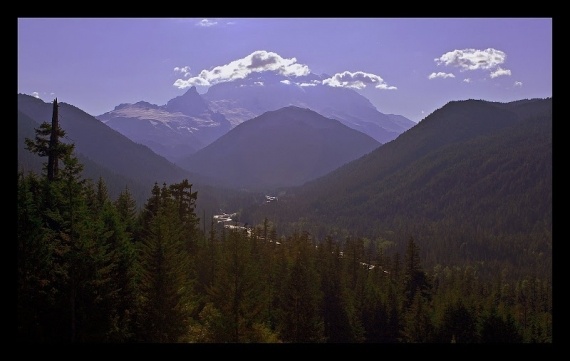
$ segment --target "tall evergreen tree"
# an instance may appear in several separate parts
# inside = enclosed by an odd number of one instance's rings
[[[403,278],[403,282],[405,301],[404,305],[406,308],[411,306],[414,301],[416,293],[418,293],[427,300],[431,300],[431,285],[426,274],[423,270],[421,265],[418,248],[413,237],[410,237],[407,245],[405,257],[405,265]]]
[[[56,285],[57,277],[54,273],[55,254],[54,245],[55,232],[46,226],[45,220],[43,194],[43,181],[32,173],[25,175],[19,172],[18,177],[17,207],[17,328],[19,341],[31,343],[38,342],[47,342],[52,339],[53,333],[50,322],[55,322],[54,307],[57,290]]]
[[[36,130],[36,135],[34,140],[25,138],[26,148],[32,152],[42,157],[48,157],[48,161],[44,164],[44,168],[48,180],[52,181],[57,178],[59,169],[59,161],[64,159],[65,157],[73,152],[74,145],[62,143],[60,139],[65,137],[65,131],[59,126],[58,107],[57,98],[53,102],[53,111],[51,123],[43,122]]]
[[[307,342],[324,342],[323,318],[319,312],[322,298],[319,275],[315,266],[315,252],[306,232],[302,234],[294,233],[289,242],[292,248],[292,263],[280,301],[281,316],[279,322],[279,329],[282,339],[286,342],[302,343]]]
[[[213,284],[208,290],[208,294],[214,306],[219,312],[219,317],[211,321],[214,342],[262,342],[258,339],[260,335],[259,330],[263,330],[263,313],[265,302],[263,302],[264,284],[260,282],[259,270],[252,258],[252,240],[244,230],[228,230],[226,240],[221,243],[218,264]]]
[[[192,281],[190,277],[191,261],[184,240],[181,236],[182,225],[178,217],[178,211],[175,203],[164,197],[162,204],[155,215],[145,226],[145,235],[141,244],[139,258],[141,275],[139,288],[141,293],[141,299],[139,319],[139,336],[143,341],[162,343],[182,342],[187,335],[189,322],[192,306]]]
[[[182,182],[169,185],[169,195],[172,197],[177,209],[177,215],[182,225],[183,238],[185,239],[190,254],[193,254],[196,250],[198,238],[201,237],[198,227],[200,221],[195,212],[195,203],[197,199],[197,192],[192,192],[192,184],[190,184],[186,178]]]
[[[457,303],[449,304],[445,309],[442,322],[439,328],[438,342],[470,343],[474,343],[478,342],[477,325],[477,320],[474,313],[470,310],[459,300]]]
[[[138,215],[136,202],[131,193],[127,185],[125,188],[119,195],[114,204],[117,210],[120,219],[123,224],[125,224],[126,229],[125,229],[131,239],[134,241],[134,238],[137,232],[137,215]]]
[[[324,326],[324,335],[328,343],[339,343],[356,342],[355,334],[350,321],[349,309],[346,302],[345,280],[344,279],[340,247],[333,243],[332,237],[327,237],[319,255],[322,261],[321,270],[321,287],[323,295],[322,307]]]

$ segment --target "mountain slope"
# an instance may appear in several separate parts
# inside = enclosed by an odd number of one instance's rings
[[[60,127],[66,131],[66,137],[61,141],[74,143],[78,158],[84,163],[90,163],[89,168],[86,164],[86,174],[91,175],[96,181],[98,174],[110,178],[112,173],[122,181],[131,180],[130,184],[134,187],[145,185],[149,192],[155,182],[177,182],[185,178],[191,178],[190,173],[182,169],[153,152],[145,146],[137,144],[83,111],[71,105],[61,102],[59,106]],[[51,122],[52,110],[52,103],[46,103],[29,95],[18,94],[18,104],[19,162],[23,162],[27,169],[37,168],[39,159],[40,164],[46,160],[31,154],[32,160],[28,151],[23,149],[23,138],[36,136],[33,129],[45,121]],[[126,184],[122,184],[122,190]]]
[[[146,147],[135,143],[84,112],[68,104],[59,102],[59,111],[60,125],[66,132],[67,137],[61,140],[75,143],[75,155],[84,166],[83,177],[96,181],[102,177],[106,184],[110,196],[113,200],[127,187],[140,208],[151,195],[151,190],[155,182],[169,184],[178,182],[187,178],[193,186],[192,190],[198,192],[198,198],[196,202],[196,211],[203,222],[224,209],[238,209],[244,204],[251,202],[252,197],[262,198],[264,194],[243,193],[236,190],[213,186],[213,181],[184,170],[169,162]],[[39,99],[23,94],[18,94],[18,141],[18,171],[41,173],[43,165],[48,160],[26,150],[24,138],[35,138],[35,129],[44,121],[51,122],[52,110],[52,103],[46,103]]]
[[[267,112],[260,116],[242,123],[214,142],[178,164],[190,171],[220,180],[226,186],[265,189],[297,185],[326,174],[340,166],[365,154],[380,146],[378,142],[366,135],[350,128],[333,119],[329,119],[311,110],[292,106],[273,111]]]
[[[351,128],[367,134],[381,143],[389,142],[403,132],[416,124],[403,116],[380,113],[368,99],[352,89],[328,86],[321,83],[327,77],[313,74],[294,78],[268,71],[260,73],[253,73],[244,78],[212,85],[205,94],[200,95],[194,86],[182,95],[169,100],[165,105],[156,105],[141,101],[134,104],[120,104],[111,111],[95,117],[137,143],[144,144],[157,153],[174,162],[193,154],[241,123],[269,111],[273,111],[288,106],[296,106],[313,110],[329,118],[335,119]]]
[[[364,237],[382,237],[402,244],[411,234],[418,238],[431,262],[470,260],[509,258],[511,262],[531,262],[541,269],[548,269],[552,243],[552,98],[529,102],[497,103],[474,100],[451,102],[427,117],[415,127],[402,134],[399,138],[317,180],[295,189],[291,189],[276,202],[255,209],[245,215],[251,223],[259,222],[268,214],[274,215],[281,229],[298,227],[301,221],[319,226],[311,229],[314,235],[324,235],[333,230],[342,230]]]
[[[185,156],[195,152],[227,132],[231,127],[230,123],[220,114],[212,112],[206,103],[193,87],[181,96],[172,99],[162,106],[154,105],[143,101],[132,104],[121,104],[111,111],[96,117],[110,127],[138,143],[146,145],[156,153],[174,162]]]

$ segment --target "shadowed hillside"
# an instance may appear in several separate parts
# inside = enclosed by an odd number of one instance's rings
[[[288,230],[300,228],[322,236],[331,232],[345,232],[367,237],[384,237],[400,244],[411,234],[418,236],[430,262],[473,261],[500,259],[523,263],[530,260],[543,271],[548,273],[552,244],[552,129],[551,99],[502,104],[473,100],[452,102],[433,113],[395,140],[318,180],[288,191],[278,202],[254,209],[248,215],[255,223],[271,214],[281,227]]]
[[[239,125],[207,147],[201,150],[179,164],[193,172],[219,180],[221,184],[238,188],[269,189],[280,187],[298,185],[323,175],[371,151],[380,145],[377,141],[366,135],[350,128],[335,120],[326,118],[312,110],[295,107],[288,107],[266,113]]]

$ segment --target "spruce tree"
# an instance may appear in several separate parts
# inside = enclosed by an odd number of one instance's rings
[[[431,285],[426,274],[422,268],[419,255],[419,249],[416,244],[414,238],[410,237],[407,245],[404,263],[403,285],[404,291],[404,299],[405,301],[404,305],[406,308],[411,306],[417,293],[427,300],[431,300]]]

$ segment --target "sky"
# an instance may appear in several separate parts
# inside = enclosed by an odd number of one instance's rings
[[[402,115],[417,123],[450,101],[472,99],[505,102],[523,99],[552,97],[553,18],[538,18],[18,18],[17,33],[18,75],[17,92],[35,96],[47,102],[57,100],[77,107],[94,116],[113,110],[118,104],[144,101],[161,106],[195,86],[202,95],[214,84],[242,78],[252,72],[273,71],[289,76],[293,84],[298,76],[310,73],[325,76],[319,85],[351,88],[363,95],[382,113]]]

